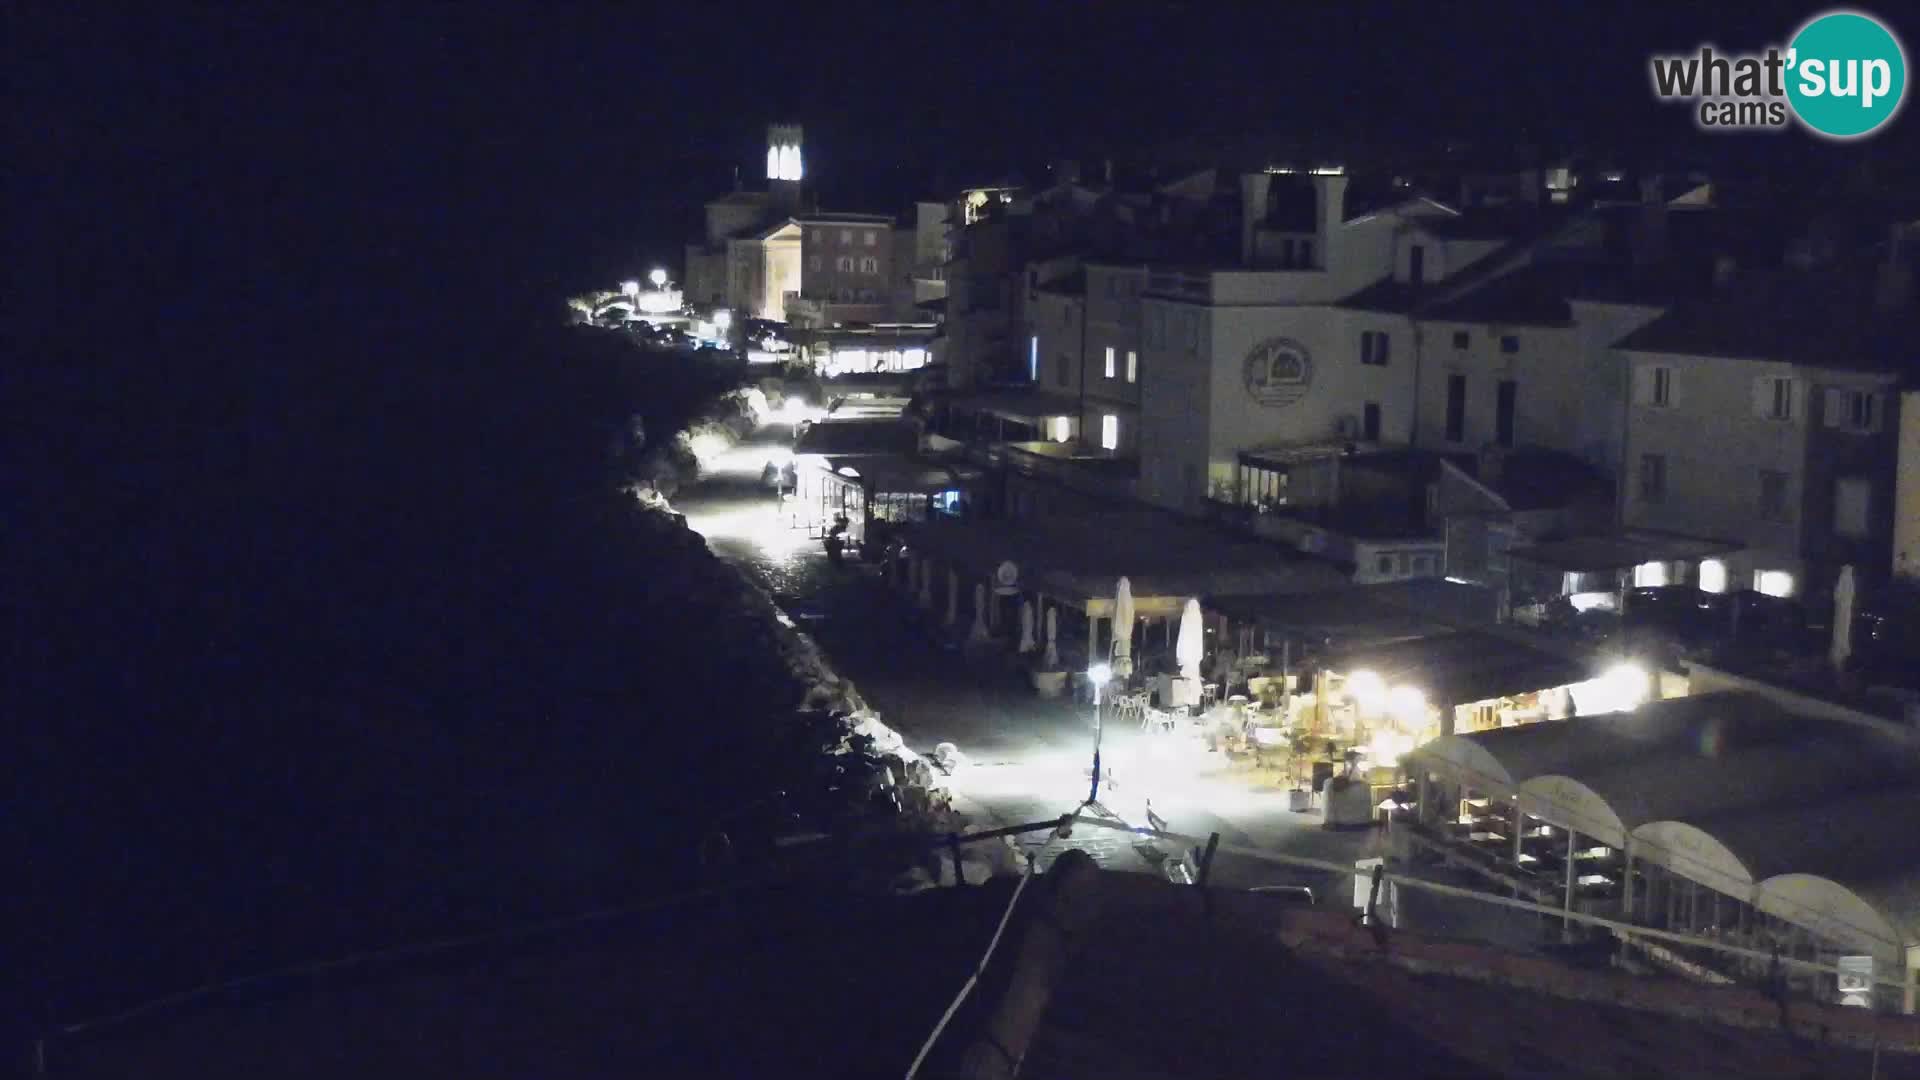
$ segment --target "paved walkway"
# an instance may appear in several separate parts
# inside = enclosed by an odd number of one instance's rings
[[[786,527],[771,493],[759,484],[762,465],[781,458],[791,432],[771,426],[723,456],[701,481],[674,501],[718,553],[752,574],[892,727],[918,752],[929,755],[942,741],[955,743],[967,760],[951,781],[957,805],[979,828],[1050,819],[1076,809],[1087,798],[1095,730],[1092,706],[1037,698],[1003,645],[968,651],[940,624],[939,612],[920,612],[905,591],[884,584],[875,568],[855,563],[830,564],[820,543]],[[1224,844],[1351,864],[1355,859],[1387,854],[1387,841],[1378,831],[1326,831],[1317,812],[1293,813],[1281,785],[1184,739],[1146,735],[1110,724],[1102,735],[1102,761],[1113,782],[1101,784],[1100,804],[1128,823],[1147,825],[1149,806],[1171,831],[1198,836],[1219,833]],[[1494,907],[1408,894],[1401,899],[1404,922],[1428,932],[1524,945],[1539,940],[1537,920]],[[1024,844],[1045,864],[1068,847],[1083,849],[1108,868],[1157,873],[1168,852],[1116,831],[1080,826],[1069,839],[1030,833]],[[1325,903],[1346,904],[1352,895],[1353,877],[1289,868],[1251,858],[1223,854],[1216,863],[1212,879],[1227,888],[1299,883],[1313,887]]]

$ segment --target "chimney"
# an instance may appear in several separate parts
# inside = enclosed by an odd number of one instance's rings
[[[1240,177],[1241,195],[1241,262],[1250,267],[1255,261],[1258,230],[1268,217],[1269,195],[1272,178],[1268,173],[1245,173]]]
[[[1335,266],[1332,249],[1333,237],[1345,220],[1345,198],[1349,177],[1341,173],[1316,173],[1313,177],[1316,199],[1316,257],[1320,268],[1330,269]]]
[[[1649,266],[1657,264],[1665,259],[1667,234],[1667,209],[1662,190],[1661,177],[1657,174],[1641,177],[1639,213],[1633,244],[1633,255],[1636,266]]]
[[[1902,311],[1910,306],[1914,297],[1914,275],[1912,267],[1903,249],[1905,228],[1895,224],[1889,231],[1886,254],[1877,271],[1874,290],[1874,301],[1876,309],[1882,312]]]

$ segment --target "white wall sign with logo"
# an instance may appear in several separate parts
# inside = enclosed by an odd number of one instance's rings
[[[1016,564],[1011,561],[1004,561],[995,569],[995,590],[998,595],[1010,595],[1018,592],[1018,583],[1019,573]]]
[[[1841,1004],[1849,1006],[1872,1007],[1874,959],[1871,955],[1843,955],[1838,958],[1837,987]]]
[[[1312,359],[1305,346],[1289,338],[1271,338],[1257,344],[1247,354],[1243,367],[1243,381],[1248,395],[1261,406],[1277,408],[1293,405],[1306,396],[1312,381]]]

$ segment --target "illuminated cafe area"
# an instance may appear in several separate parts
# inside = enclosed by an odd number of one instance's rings
[[[1748,690],[1727,690],[1651,702],[1629,711],[1442,736],[1405,756],[1409,790],[1394,827],[1415,858],[1467,869],[1526,900],[1698,939],[1702,947],[1655,939],[1632,939],[1618,957],[1628,967],[1666,971],[1709,982],[1751,982],[1770,976],[1771,957],[1872,969],[1871,1005],[1912,1014],[1920,971],[1920,828],[1920,761],[1910,735],[1839,715],[1802,713]],[[1841,992],[1834,977],[1787,966],[1780,972],[1794,989],[1832,999]],[[1705,947],[1707,942],[1753,950],[1752,955]],[[1567,920],[1566,933],[1578,937],[1584,928]]]

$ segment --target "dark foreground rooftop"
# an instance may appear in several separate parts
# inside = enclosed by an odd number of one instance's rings
[[[995,962],[930,1057],[922,1076],[948,1076],[989,1025],[1032,935],[1070,926],[1073,943],[1037,1019],[1021,1076],[1091,1077],[1867,1077],[1869,1053],[1831,1040],[1878,1022],[1886,1046],[1920,1046],[1915,1022],[1799,1005],[1792,1036],[1775,1027],[1773,1007],[1755,994],[1560,969],[1553,962],[1399,934],[1383,947],[1338,909],[1300,909],[1245,894],[1212,893],[1083,866],[1037,878],[1024,895]],[[933,891],[909,898],[855,898],[831,882],[682,907],[642,922],[592,925],[559,936],[394,966],[365,968],[192,1009],[56,1049],[54,1075],[133,1077],[405,1078],[759,1076],[900,1077],[983,949],[1016,883],[1004,878],[982,887]],[[1884,1051],[1878,1066],[1885,1080],[1920,1076],[1920,1056]]]

